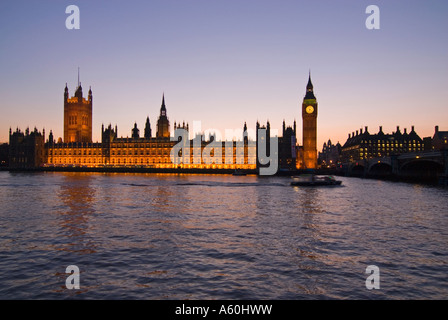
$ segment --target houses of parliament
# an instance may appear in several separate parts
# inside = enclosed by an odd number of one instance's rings
[[[181,168],[186,169],[207,169],[256,170],[264,165],[259,162],[258,149],[258,142],[248,139],[246,122],[244,124],[241,137],[230,142],[218,142],[220,150],[212,163],[194,157],[203,154],[214,137],[209,137],[208,141],[200,134],[190,140],[190,160],[185,163],[173,163],[170,153],[173,147],[179,142],[171,136],[171,127],[164,95],[163,95],[154,135],[149,117],[146,118],[145,127],[141,132],[136,123],[130,131],[130,137],[119,137],[117,126],[101,126],[101,142],[92,142],[93,94],[90,87],[86,98],[80,82],[71,98],[66,84],[64,91],[64,122],[63,138],[55,139],[52,130],[46,138],[45,130],[41,131],[26,129],[25,133],[18,129],[9,132],[9,168],[65,167],[129,167],[171,169]],[[297,134],[296,121],[289,127],[283,120],[282,135],[275,140],[271,139],[271,129],[269,121],[264,125],[256,124],[257,140],[259,129],[266,130],[267,152],[275,160],[278,170],[317,169],[317,104],[310,75],[302,105],[303,135],[303,147],[297,144]],[[189,123],[174,123],[173,128],[189,131]],[[272,141],[278,142],[278,148],[269,148]]]

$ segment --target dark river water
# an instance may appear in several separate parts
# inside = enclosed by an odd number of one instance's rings
[[[448,299],[448,189],[411,184],[347,178],[340,187],[302,188],[289,186],[290,178],[222,175],[188,175],[61,173],[18,173],[0,172],[0,299],[350,299]],[[380,289],[366,289],[366,268],[370,265],[378,266]],[[79,289],[68,290],[66,267],[73,264],[80,269]]]

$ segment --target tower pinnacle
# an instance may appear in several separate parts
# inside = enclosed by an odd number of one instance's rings
[[[309,77],[308,82],[306,88],[306,92],[305,99],[316,99],[314,95],[313,89],[313,85],[311,79],[311,75],[309,71]]]
[[[307,92],[310,91],[312,92],[313,90],[313,85],[311,81],[311,74],[309,70],[309,77],[307,85]]]
[[[163,93],[162,102],[160,114],[163,116],[166,116],[166,107],[165,102],[164,95]]]

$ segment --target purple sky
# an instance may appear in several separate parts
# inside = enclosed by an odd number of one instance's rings
[[[100,140],[101,123],[118,125],[119,136],[130,136],[135,120],[142,131],[146,117],[150,117],[154,135],[163,92],[170,121],[202,121],[202,129],[213,128],[220,130],[242,128],[244,121],[254,130],[257,119],[264,124],[269,119],[273,128],[281,129],[283,118],[289,126],[296,118],[298,127],[298,141],[302,141],[301,105],[310,69],[319,106],[318,127],[318,150],[327,139],[344,143],[349,133],[365,126],[374,134],[382,124],[384,132],[393,132],[398,124],[402,130],[414,125],[420,137],[433,136],[435,124],[448,131],[448,38],[448,2],[444,0],[414,1],[410,0],[378,1],[350,0],[327,1],[237,0],[85,1],[0,1],[0,115],[0,142],[7,142],[9,128],[45,128],[47,133],[52,129],[56,138],[63,136],[63,90],[67,81],[71,96],[76,88],[78,66],[81,70],[81,81],[86,95],[90,85],[93,92],[93,140]],[[381,30],[367,30],[365,9],[370,4],[377,4],[381,11]],[[71,4],[78,5],[81,13],[81,30],[67,30],[65,8]]]

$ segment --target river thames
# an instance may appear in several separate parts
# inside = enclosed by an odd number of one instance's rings
[[[342,187],[302,188],[289,186],[290,178],[220,175],[69,173],[20,173],[0,172],[0,299],[7,299],[320,299],[447,299],[448,292],[448,189],[422,185],[342,177]],[[80,269],[80,289],[66,289],[66,268],[74,264]],[[367,290],[366,284],[368,265],[376,265],[380,271],[380,289]]]

